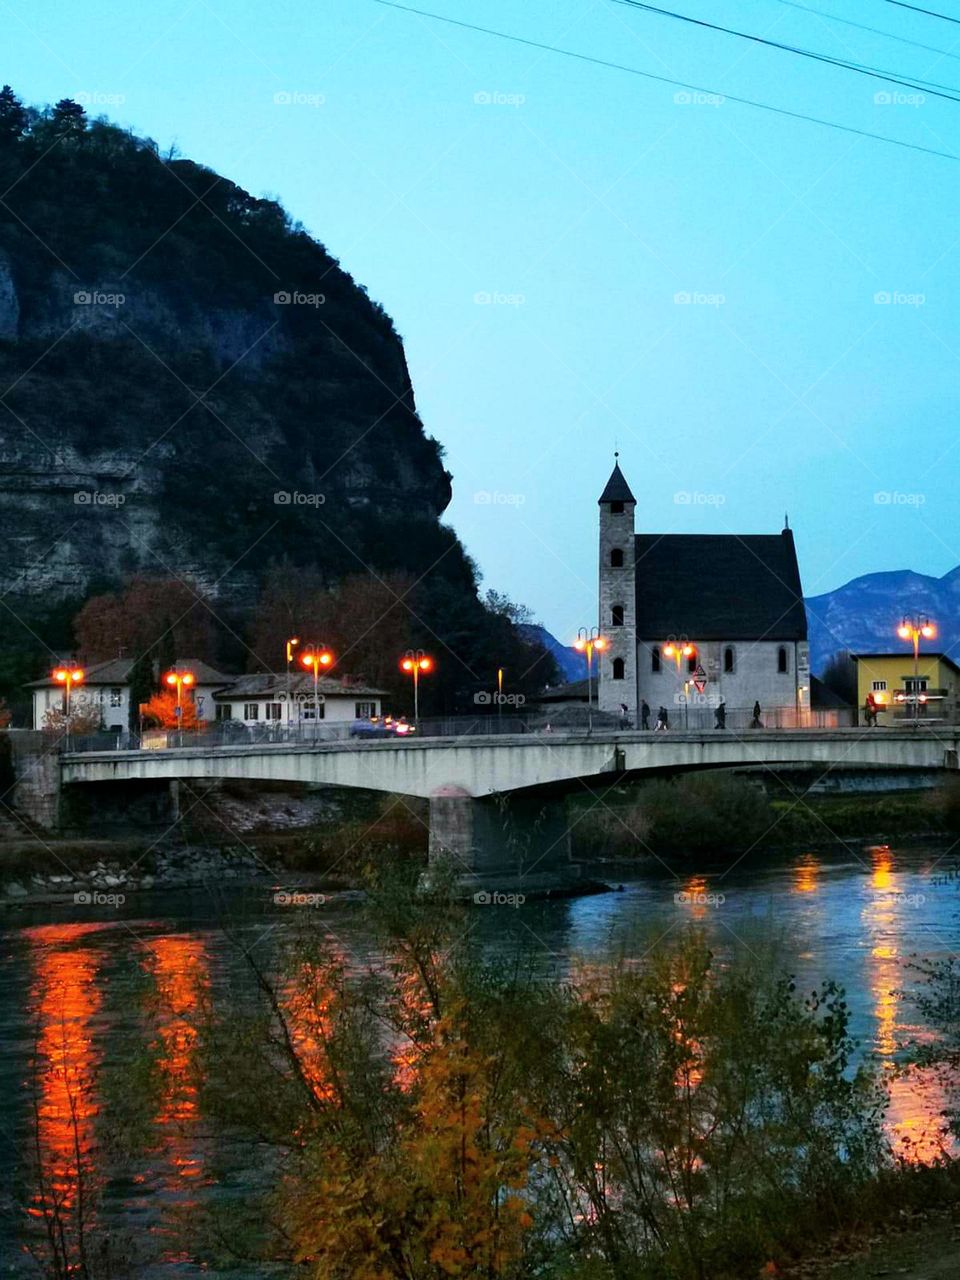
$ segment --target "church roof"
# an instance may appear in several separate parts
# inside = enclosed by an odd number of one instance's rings
[[[615,463],[614,468],[603,492],[598,500],[600,504],[611,502],[627,502],[632,503],[636,501],[618,463]]]
[[[807,623],[796,551],[791,530],[772,535],[636,534],[637,637],[652,640],[684,635],[695,641],[718,640],[804,640],[807,635]]]

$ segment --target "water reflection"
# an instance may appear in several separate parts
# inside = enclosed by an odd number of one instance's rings
[[[34,976],[30,997],[36,1029],[35,1050],[27,1086],[33,1100],[37,1167],[31,1214],[65,1235],[64,1247],[71,1250],[90,1210],[89,1195],[94,1174],[94,1127],[97,1110],[95,1079],[101,1055],[94,1038],[94,1020],[102,1004],[97,979],[103,957],[102,950],[89,944],[89,936],[100,931],[94,924],[58,924],[25,930],[31,949],[30,961]]]
[[[875,1024],[874,1043],[889,1094],[887,1128],[896,1153],[910,1162],[931,1162],[943,1153],[939,1116],[946,1102],[943,1088],[933,1072],[905,1067],[899,1060],[902,1041],[919,1029],[904,1024],[903,991],[907,978],[900,940],[915,930],[919,906],[924,902],[923,895],[904,892],[904,877],[898,873],[894,855],[887,845],[870,849],[870,894],[861,914],[869,954],[866,969],[866,981],[872,1001]]]

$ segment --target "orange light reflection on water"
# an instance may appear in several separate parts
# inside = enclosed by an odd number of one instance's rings
[[[31,1214],[38,1217],[73,1217],[78,1212],[84,1188],[94,1176],[94,1125],[97,1109],[95,1078],[101,1055],[94,1041],[93,1024],[102,1000],[96,984],[103,953],[94,947],[79,944],[101,926],[88,924],[62,924],[26,929],[23,936],[35,947],[30,959],[35,975],[30,997],[37,1024],[36,1048],[32,1077],[27,1083],[36,1098],[36,1136],[41,1184],[37,1189]]]
[[[889,1096],[886,1126],[896,1154],[912,1163],[929,1163],[943,1154],[939,1115],[946,1104],[943,1088],[932,1072],[899,1066],[897,1059],[900,1043],[918,1029],[904,1025],[901,990],[907,981],[903,957],[896,940],[902,931],[904,913],[917,910],[899,890],[900,880],[892,851],[886,845],[870,849],[872,898],[863,909],[862,919],[870,949],[865,975],[872,1001],[876,1025],[875,1042]]]

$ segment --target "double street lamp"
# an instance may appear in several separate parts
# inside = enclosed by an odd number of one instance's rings
[[[73,686],[82,683],[85,677],[85,673],[82,668],[72,665],[67,666],[58,666],[52,673],[52,679],[64,687],[64,728],[65,734],[69,739],[70,725],[70,715],[71,693]]]
[[[178,745],[182,746],[183,696],[183,689],[192,687],[195,683],[195,677],[193,673],[188,671],[180,671],[176,667],[166,674],[164,678],[167,685],[176,689],[176,714],[178,730]]]
[[[335,659],[332,652],[324,645],[315,643],[308,646],[307,650],[300,655],[300,661],[302,665],[313,673],[314,694],[313,699],[314,719],[315,729],[319,728],[320,709],[318,686],[319,673],[320,669],[329,670],[334,664]],[[291,653],[291,645],[299,641],[290,641],[288,645],[288,653]]]
[[[592,711],[593,707],[592,690],[592,668],[594,651],[603,652],[608,646],[608,641],[601,633],[599,627],[586,628],[582,626],[578,631],[578,636],[574,644],[574,648],[585,654],[587,667],[588,703],[588,730],[592,730]]]
[[[926,617],[914,617],[904,616],[897,630],[898,636],[903,640],[912,642],[914,657],[913,701],[915,718],[919,720],[920,693],[919,656],[921,639],[933,639],[936,635],[936,626]]]
[[[412,676],[414,695],[414,724],[417,731],[419,731],[419,682],[421,674],[429,674],[434,668],[434,660],[421,649],[408,649],[400,660],[400,667],[401,671]]]

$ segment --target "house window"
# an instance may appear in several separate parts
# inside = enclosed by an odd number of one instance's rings
[[[610,505],[611,514],[624,514],[624,503],[621,501],[613,501]]]
[[[735,672],[735,650],[733,646],[728,646],[724,649],[723,664],[723,668],[725,673],[731,674]]]
[[[610,560],[611,567],[623,567],[624,563],[624,553],[622,549],[618,548],[611,549]]]
[[[254,702],[245,704],[243,718],[247,721],[255,721],[259,719],[259,704]]]
[[[232,708],[230,704],[217,704],[215,711],[215,719],[218,721],[230,720],[232,717]]]
[[[111,687],[109,697],[109,705],[113,708],[117,708],[123,706],[123,690],[119,687]]]
[[[270,720],[279,721],[282,716],[282,704],[278,702],[270,702],[265,705],[265,719]]]
[[[872,683],[872,692],[883,692],[887,691],[887,680],[874,680]]]
[[[325,718],[325,703],[321,701],[318,705],[311,699],[306,701],[302,705],[302,717],[304,721],[312,721]]]
[[[624,624],[624,605],[612,605],[611,614],[611,627],[622,627]]]
[[[925,692],[928,687],[928,679],[925,677],[916,678],[912,677],[905,678],[905,692],[909,694],[920,693]]]
[[[621,657],[617,657],[613,659],[612,668],[612,678],[615,680],[623,680],[625,677],[625,660]]]
[[[777,669],[779,673],[788,673],[788,654],[786,646],[780,646],[778,650]]]
[[[651,651],[651,672],[658,673],[661,669],[661,653],[659,647],[654,647]]]
[[[362,701],[355,704],[355,718],[360,719],[371,719],[377,714],[376,703],[371,701]]]

